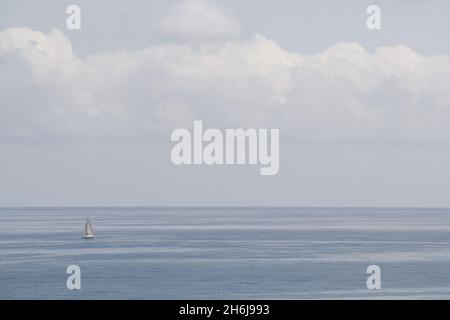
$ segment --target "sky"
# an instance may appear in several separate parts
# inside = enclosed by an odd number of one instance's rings
[[[4,1],[0,2],[0,206],[221,206],[373,206],[450,207],[450,175],[450,45],[445,36],[450,27],[450,3],[446,1],[223,1],[201,0],[169,1],[59,1]],[[280,128],[280,170],[276,176],[260,176],[258,166],[175,166],[171,161],[171,132],[179,127],[192,128],[194,120],[202,120],[206,128]],[[366,27],[367,7],[376,3],[381,9],[381,30],[370,30]],[[68,30],[66,7],[75,3],[81,8],[81,30]]]

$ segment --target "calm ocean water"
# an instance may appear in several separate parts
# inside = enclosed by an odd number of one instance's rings
[[[376,298],[450,298],[450,209],[417,209],[223,208],[24,208],[7,209],[0,209],[0,299],[249,299]],[[373,291],[366,288],[366,268],[373,263],[381,267],[382,289]],[[82,290],[66,290],[66,267],[73,264],[81,267]],[[86,216],[92,221],[97,238],[91,242],[81,239]]]

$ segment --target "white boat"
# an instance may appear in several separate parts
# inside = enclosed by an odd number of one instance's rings
[[[89,219],[87,219],[84,231],[84,235],[81,237],[84,239],[94,239],[95,237],[94,231],[93,230],[92,225]]]

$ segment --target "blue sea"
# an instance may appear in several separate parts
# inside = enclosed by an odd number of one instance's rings
[[[431,209],[317,208],[104,208],[0,208],[0,299],[437,299],[450,298],[450,209]],[[68,265],[78,265],[81,270],[81,290],[68,290],[66,285]],[[368,290],[366,269],[369,265],[378,265],[381,270],[381,290]],[[86,217],[91,220],[97,236],[95,240],[81,240]]]

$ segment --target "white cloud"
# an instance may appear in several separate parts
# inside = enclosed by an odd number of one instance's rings
[[[206,126],[238,127],[272,127],[281,129],[281,134],[295,139],[332,141],[341,140],[450,140],[450,58],[446,55],[425,57],[404,46],[383,47],[371,54],[356,43],[339,43],[320,53],[307,55],[286,51],[273,41],[258,35],[246,40],[211,43],[191,47],[186,45],[157,45],[135,52],[120,51],[100,53],[81,59],[73,54],[69,40],[57,29],[48,35],[25,28],[11,28],[0,33],[0,139],[58,138],[68,136],[110,138],[137,136],[147,137],[156,133],[192,124],[193,119],[203,120]]]
[[[236,35],[240,33],[240,24],[232,11],[206,0],[187,0],[176,4],[172,7],[170,13],[160,21],[159,25],[162,30],[170,34],[179,36],[198,37],[211,37]]]

